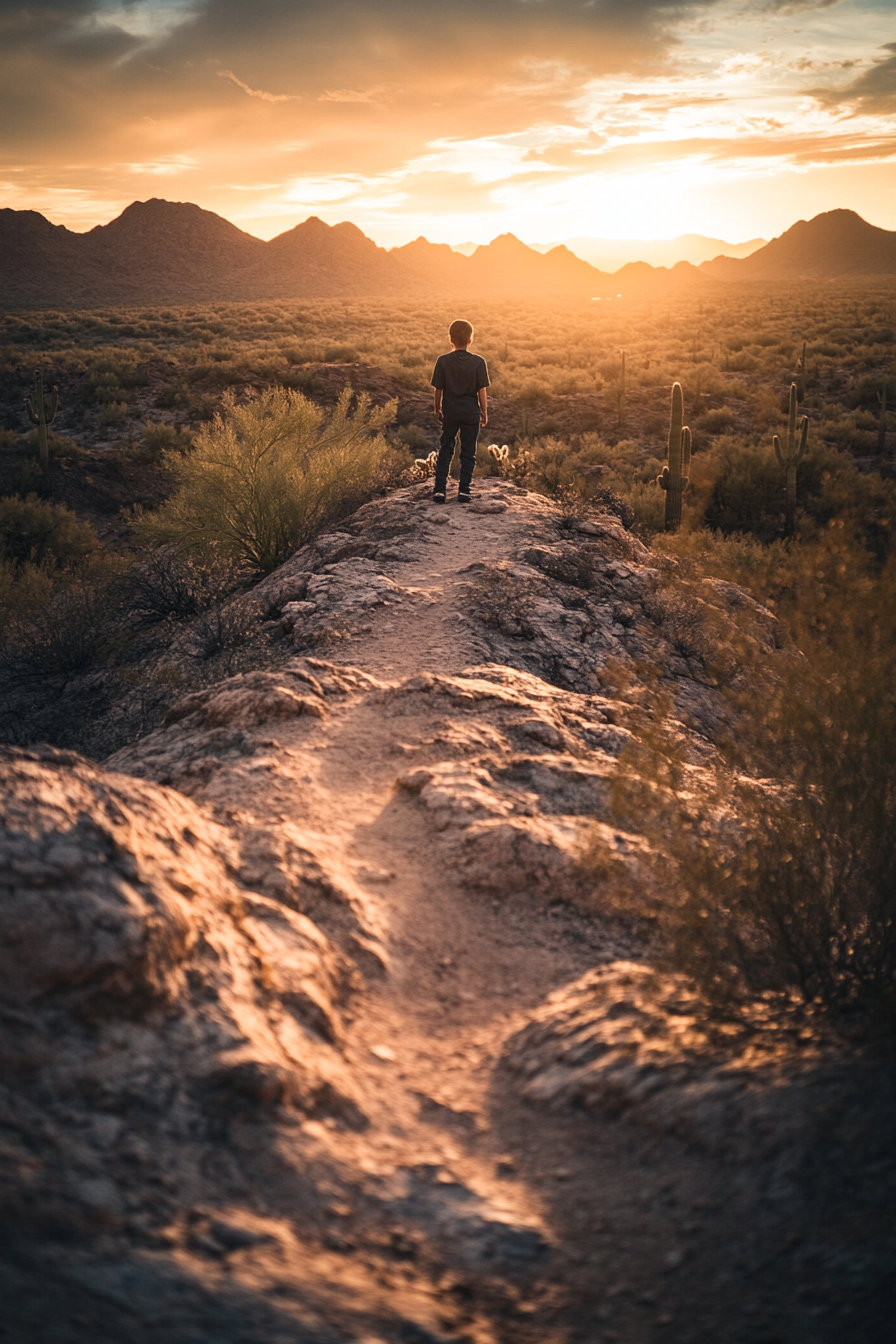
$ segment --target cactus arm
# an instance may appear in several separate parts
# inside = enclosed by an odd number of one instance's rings
[[[795,457],[795,462],[799,462],[802,458],[806,449],[809,422],[807,415],[801,418],[799,442]]]
[[[45,420],[48,425],[54,421],[56,417],[58,409],[58,388],[54,386],[51,392],[49,407],[45,409]]]
[[[669,469],[668,466],[664,466],[661,474],[657,478],[657,483],[663,491],[671,489]]]
[[[25,403],[31,423],[38,426],[40,422],[40,418],[35,408],[31,397],[27,397]]]
[[[785,460],[781,448],[779,436],[775,435],[773,438],[774,449],[778,462],[781,467],[785,466]]]

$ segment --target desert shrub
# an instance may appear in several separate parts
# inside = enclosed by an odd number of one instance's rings
[[[229,387],[244,381],[244,374],[242,369],[237,365],[229,363],[196,364],[189,372],[190,382],[208,382],[221,387]]]
[[[100,415],[100,424],[105,427],[117,427],[124,423],[128,415],[128,403],[123,401],[111,401],[103,405]]]
[[[27,612],[21,609],[7,623],[4,653],[3,684],[9,688],[45,681],[65,685],[75,676],[107,663],[124,649],[124,636],[114,608],[110,605],[108,586],[99,575],[75,575],[65,586],[58,588],[49,601],[36,604]]]
[[[692,461],[694,493],[698,499],[701,481],[711,481],[703,511],[703,520],[709,527],[727,533],[745,531],[769,540],[781,533],[784,501],[784,475],[770,447],[747,446],[733,438],[723,438],[717,445],[711,457],[703,455]],[[805,474],[797,479],[805,496]]]
[[[282,386],[301,392],[307,396],[311,396],[320,391],[323,384],[318,374],[313,369],[299,368],[290,370],[280,375],[279,380]]]
[[[164,386],[155,399],[155,405],[162,409],[188,409],[192,404],[192,395],[188,388],[181,382],[173,382]]]
[[[424,430],[418,424],[412,423],[398,427],[396,434],[396,438],[409,449],[413,452],[418,453],[428,447],[428,439]]]
[[[652,464],[655,468],[650,479],[646,480],[640,479],[631,481],[625,493],[624,497],[632,509],[633,519],[631,530],[640,538],[646,541],[664,529],[665,519],[665,495],[656,484],[656,479],[662,468],[662,464],[656,461]]]
[[[246,644],[258,629],[259,611],[246,602],[237,601],[229,603],[216,602],[195,622],[192,632],[192,646],[196,657],[207,660],[222,653],[230,652]]]
[[[717,435],[730,430],[735,423],[735,416],[730,409],[724,407],[708,410],[698,418],[693,427],[697,432],[709,435]]]
[[[100,543],[92,527],[64,506],[39,499],[36,494],[30,494],[24,499],[13,496],[0,498],[0,554],[21,565],[26,563],[65,566],[82,560],[99,549]]]
[[[667,896],[662,922],[668,960],[695,978],[709,998],[725,1013],[740,1014],[758,996],[803,1001],[838,1019],[880,1023],[896,1031],[896,573],[891,565],[876,577],[852,542],[826,539],[794,558],[800,583],[778,607],[787,630],[805,652],[779,657],[773,675],[746,638],[739,653],[746,674],[732,700],[736,725],[725,748],[730,768],[712,777],[683,764],[680,743],[665,738],[655,723],[643,733],[621,770],[617,804],[624,810],[640,809],[653,839]],[[773,577],[776,562],[762,558],[758,543],[732,539],[717,545],[727,550],[732,578],[751,573],[758,587]]]
[[[29,562],[22,564],[0,556],[0,641],[10,624],[18,620],[28,619],[34,612],[49,602],[53,591],[54,577],[47,562],[36,564]]]
[[[185,452],[189,446],[191,436],[183,432],[178,426],[155,422],[148,420],[145,424],[140,446],[145,460],[155,460],[170,451]]]
[[[218,554],[260,572],[269,572],[315,533],[355,509],[386,482],[390,450],[381,432],[394,417],[395,403],[373,410],[366,395],[359,396],[353,411],[351,390],[346,388],[329,418],[299,393],[276,387],[252,395],[239,405],[231,393],[225,395],[221,413],[196,436],[194,450],[190,455],[169,454],[165,460],[178,486],[174,497],[156,513],[135,519],[138,534],[161,544],[177,544],[199,553]]]
[[[166,620],[187,620],[209,607],[232,583],[231,571],[227,567],[211,564],[202,564],[172,546],[159,546],[135,563],[121,577],[119,589],[123,602],[139,624],[150,626]]]
[[[751,445],[733,436],[721,436],[712,447],[692,457],[690,485],[686,498],[685,526],[706,526],[725,534],[748,533],[765,541],[772,541],[782,532],[784,475],[770,444]],[[889,553],[896,524],[896,488],[878,475],[860,472],[851,457],[814,438],[810,428],[809,447],[798,469],[797,495],[801,518],[798,525],[806,534],[837,521],[882,560]]]

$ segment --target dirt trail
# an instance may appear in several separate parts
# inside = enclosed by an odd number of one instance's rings
[[[181,1010],[150,1029],[111,1022],[86,1043],[87,1102],[61,1102],[53,1123],[85,1135],[72,1159],[120,1182],[95,1246],[24,1261],[11,1291],[33,1303],[39,1282],[48,1306],[13,1316],[8,1339],[72,1344],[128,1338],[144,1344],[554,1344],[833,1344],[890,1340],[889,1293],[875,1246],[888,1210],[859,1198],[847,1158],[857,1130],[826,1115],[824,1150],[776,1133],[772,1105],[764,1144],[726,1143],[717,1092],[684,1087],[690,1131],[638,1108],[638,1073],[619,1109],[555,1102],[533,1107],[507,1050],[549,997],[596,967],[644,958],[645,946],[574,886],[577,855],[595,823],[625,863],[639,842],[607,825],[606,788],[625,734],[624,707],[566,685],[592,685],[587,639],[636,657],[643,637],[633,594],[653,594],[659,579],[648,554],[610,525],[585,534],[593,573],[612,588],[611,600],[582,599],[574,546],[558,547],[552,506],[500,483],[482,483],[480,508],[433,507],[419,490],[362,511],[363,526],[333,536],[268,581],[299,657],[185,698],[167,726],[111,758],[116,790],[139,786],[185,816],[182,838],[154,819],[146,844],[188,855],[202,842],[238,853],[207,885],[240,884],[218,907],[241,912],[225,935],[215,906],[177,991]],[[484,572],[523,584],[533,624],[525,644],[482,624],[469,586]],[[96,1095],[113,1115],[139,1100],[143,1142],[94,1114]],[[562,604],[537,585],[535,545],[551,570],[573,576]],[[647,1021],[624,995],[616,1006],[633,1041],[647,1037]],[[207,1086],[220,1087],[222,1058],[238,1095],[222,1111]],[[168,1063],[187,1059],[188,1022],[202,1039],[178,1079],[166,1082]],[[522,669],[552,657],[560,685]],[[54,810],[71,763],[60,762],[49,786]],[[53,1087],[73,1098],[82,1084],[76,1075]]]
[[[533,1113],[499,1065],[505,1044],[551,991],[571,982],[597,963],[640,953],[632,938],[540,893],[517,891],[512,900],[469,889],[440,846],[438,829],[412,796],[396,790],[396,777],[456,757],[501,758],[502,748],[482,722],[472,725],[428,707],[395,715],[368,697],[336,710],[326,723],[277,734],[278,816],[301,822],[350,872],[370,902],[387,956],[387,975],[369,981],[346,1038],[345,1053],[373,1125],[361,1138],[305,1123],[345,1171],[358,1165],[387,1179],[397,1171],[426,1171],[490,1202],[487,1216],[537,1228],[546,1253],[509,1276],[515,1288],[495,1316],[459,1309],[457,1284],[440,1299],[445,1338],[549,1341],[595,1344],[599,1341],[794,1341],[844,1338],[840,1322],[820,1322],[823,1290],[797,1251],[813,1213],[810,1202],[761,1188],[776,1179],[774,1159],[745,1172],[696,1152],[668,1136],[585,1115]],[[483,662],[490,652],[467,608],[470,568],[508,562],[531,537],[533,499],[518,513],[511,490],[483,488],[479,499],[501,498],[506,511],[482,514],[457,506],[416,505],[417,534],[400,559],[377,567],[403,589],[327,656],[394,685],[423,672],[455,674]],[[250,813],[270,806],[268,780],[255,803],[250,792],[242,796]],[[350,1214],[335,1239],[354,1247]],[[507,1259],[496,1253],[495,1270],[507,1275]]]

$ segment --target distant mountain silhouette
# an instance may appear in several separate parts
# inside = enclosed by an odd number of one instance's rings
[[[722,255],[737,258],[749,256],[765,244],[766,239],[758,238],[736,244],[698,234],[687,234],[669,239],[610,239],[585,236],[565,239],[565,245],[573,254],[599,269],[609,272],[615,272],[625,265],[643,261],[653,267],[671,268],[684,260],[695,266]],[[548,252],[559,244],[532,244],[536,251]]]
[[[838,209],[817,215],[809,221],[800,220],[783,234],[743,260],[720,257],[701,266],[700,270],[710,277],[723,280],[766,279],[802,276],[823,279],[863,275],[896,275],[896,233],[872,226],[852,210]]]
[[[702,288],[719,281],[803,275],[825,278],[848,274],[896,274],[896,234],[872,227],[851,211],[835,211],[798,224],[745,260],[718,258],[697,268],[683,260],[669,270],[634,261],[610,275],[596,269],[562,245],[543,254],[506,233],[467,256],[423,238],[387,252],[349,222],[331,226],[313,217],[266,243],[194,204],[153,200],[131,204],[113,221],[81,235],[52,224],[37,212],[0,209],[0,305],[4,308],[337,297],[518,296],[565,295],[604,299],[623,294]]]

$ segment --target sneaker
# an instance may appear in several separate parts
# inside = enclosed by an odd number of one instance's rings
[[[468,491],[463,491],[459,490],[458,492],[457,499],[458,503],[465,504],[469,504],[471,501],[471,493]]]
[[[439,490],[433,492],[432,499],[433,503],[440,504],[446,503],[446,495],[445,491],[437,491]]]

